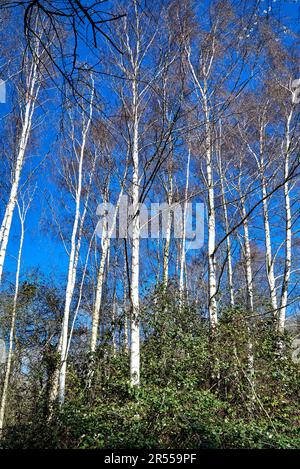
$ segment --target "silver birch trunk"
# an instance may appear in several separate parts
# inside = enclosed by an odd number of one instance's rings
[[[191,60],[191,53],[188,49],[188,62],[195,84],[199,91],[202,99],[202,106],[204,114],[205,132],[205,142],[206,164],[208,199],[208,298],[208,309],[210,325],[212,330],[215,328],[218,322],[216,292],[217,294],[216,272],[215,249],[215,239],[216,235],[215,230],[215,214],[214,191],[213,169],[212,160],[212,131],[210,119],[209,98],[207,79],[214,59],[214,52],[212,51],[208,66],[202,65],[203,84],[201,84],[198,78],[194,67]]]
[[[106,223],[103,223],[102,231],[101,248],[102,246],[100,263],[97,275],[97,282],[96,289],[95,302],[93,310],[92,323],[92,330],[91,335],[90,350],[91,354],[94,354],[96,350],[98,337],[99,333],[99,327],[100,317],[102,298],[104,279],[105,272],[105,268],[107,260],[110,247],[110,240],[116,226],[117,216],[122,196],[123,196],[124,186],[126,180],[127,172],[127,162],[126,164],[126,169],[124,173],[123,180],[121,188],[115,209],[111,222],[111,226],[107,226]],[[105,201],[108,202],[106,193],[105,197]]]
[[[165,289],[167,288],[169,275],[169,258],[171,238],[171,229],[172,223],[171,210],[168,210],[167,219],[167,223],[165,235],[165,241],[163,257],[163,285]],[[172,177],[171,175],[169,179],[170,181],[170,185],[167,194],[167,199],[169,208],[172,204],[173,192],[173,188]]]
[[[284,187],[285,213],[285,252],[285,264],[280,303],[280,308],[278,316],[278,331],[281,335],[284,332],[285,328],[286,313],[288,297],[288,290],[291,271],[292,249],[292,222],[289,180],[288,182],[291,145],[291,122],[293,114],[293,106],[287,118],[286,129],[286,136],[284,160],[284,176],[285,180]]]
[[[94,91],[92,90],[90,109],[87,122],[83,124],[82,139],[78,164],[78,179],[75,198],[75,211],[71,239],[71,247],[69,259],[68,275],[65,299],[65,304],[61,337],[60,361],[59,382],[59,403],[61,406],[64,402],[65,396],[65,387],[67,363],[68,337],[69,335],[69,321],[71,306],[76,280],[78,257],[80,248],[82,229],[79,229],[79,225],[81,213],[80,208],[81,204],[83,177],[83,166],[85,151],[87,137],[92,118],[93,106],[92,104]],[[81,231],[80,236],[78,236],[78,231]]]
[[[127,290],[126,286],[127,280],[127,273],[126,256],[125,258],[126,254],[124,251],[124,263],[123,284],[123,305],[124,325],[124,348],[125,352],[128,352],[129,346],[128,327],[128,323],[127,302]]]
[[[263,205],[263,215],[264,223],[265,239],[266,261],[266,271],[270,294],[271,303],[274,316],[277,317],[277,303],[276,286],[274,270],[274,260],[272,254],[272,247],[270,226],[269,219],[268,202],[266,197],[267,195],[267,185],[263,167],[264,165],[263,156],[262,156],[260,165],[261,169],[261,182]]]
[[[17,312],[17,307],[19,288],[19,283],[21,263],[22,254],[24,239],[24,228],[25,220],[27,209],[25,209],[24,213],[21,213],[20,207],[18,205],[19,216],[21,227],[21,231],[20,238],[17,261],[17,265],[15,281],[15,290],[13,302],[13,306],[9,338],[9,347],[6,365],[2,394],[0,410],[0,437],[1,437],[4,425],[5,412],[8,394],[9,382],[10,378],[13,355],[14,338],[15,328],[15,324]]]
[[[227,263],[227,270],[228,284],[230,299],[230,303],[231,307],[234,307],[235,303],[233,280],[232,253],[231,255],[231,239],[229,235],[229,222],[227,205],[227,201],[225,193],[225,189],[224,178],[222,163],[222,156],[221,141],[219,144],[219,171],[220,179],[221,201],[223,209],[225,227],[226,241]],[[221,138],[221,129],[220,131],[220,140]]]
[[[132,154],[133,166],[132,189],[132,204],[133,208],[132,229],[132,246],[131,269],[131,303],[132,307],[131,324],[130,361],[130,381],[132,386],[138,386],[140,383],[140,336],[139,313],[139,256],[140,238],[139,215],[139,163],[138,132],[138,94],[136,74],[133,80],[133,150]]]
[[[251,256],[251,248],[249,234],[249,230],[248,219],[246,216],[246,210],[244,196],[241,196],[241,209],[243,221],[244,237],[244,247],[245,265],[246,279],[247,301],[247,312],[251,314],[254,310],[253,287],[252,263]],[[251,384],[251,399],[253,399],[254,379],[254,359],[253,346],[251,324],[251,318],[246,318],[247,326],[247,331],[248,335],[247,346],[247,354],[248,368],[249,380]]]
[[[39,91],[37,63],[34,61],[31,66],[27,82],[26,99],[24,116],[22,120],[22,127],[19,144],[17,157],[14,169],[11,189],[0,231],[0,284],[1,286],[3,270],[6,254],[13,216],[16,204],[20,180],[23,167],[25,154],[32,125],[32,119],[35,108],[37,98]]]
[[[188,194],[189,183],[190,163],[190,146],[188,152],[188,156],[186,168],[186,181],[184,197],[184,204],[183,217],[182,232],[181,247],[180,266],[179,289],[180,308],[183,303],[184,289],[185,285],[184,284],[185,266],[186,260],[185,240],[186,242],[186,216],[187,212]]]
[[[116,333],[117,313],[117,304],[116,289],[115,289],[113,297],[112,314],[112,339],[113,355],[115,358],[117,351],[116,337]]]
[[[204,102],[206,135],[206,166],[208,190],[208,250],[209,272],[209,314],[210,324],[213,329],[216,326],[218,321],[217,316],[217,306],[216,295],[217,291],[216,282],[215,259],[215,219],[214,196],[214,188],[212,164],[212,142],[207,101],[205,97]]]
[[[104,232],[105,239],[102,244],[102,249],[100,263],[97,276],[96,294],[92,322],[92,330],[90,348],[91,353],[94,354],[96,350],[98,335],[101,307],[103,287],[106,261],[110,242],[110,240]]]
[[[253,277],[252,272],[251,251],[248,221],[246,214],[246,210],[245,205],[244,198],[242,195],[241,200],[241,206],[242,216],[244,220],[243,222],[244,236],[244,243],[245,267],[246,279],[247,301],[247,307],[248,311],[253,312],[254,308],[253,293]]]

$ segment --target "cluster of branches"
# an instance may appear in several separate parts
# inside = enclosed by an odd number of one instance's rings
[[[101,50],[101,39],[105,40],[120,53],[122,52],[116,41],[105,29],[105,25],[111,22],[120,20],[126,13],[115,13],[106,7],[107,0],[99,0],[95,2],[72,0],[39,1],[41,0],[17,1],[3,1],[1,5],[2,10],[8,9],[15,16],[19,13],[22,17],[24,36],[31,53],[35,53],[33,43],[38,40],[55,68],[72,87],[74,92],[78,92],[73,79],[74,73],[82,69],[82,64],[79,59],[82,48],[94,49],[94,54],[99,53],[99,44]],[[43,26],[42,30],[36,30],[36,24],[37,18]],[[49,40],[55,44],[55,48],[49,49]],[[70,44],[66,47],[66,41],[70,37]]]

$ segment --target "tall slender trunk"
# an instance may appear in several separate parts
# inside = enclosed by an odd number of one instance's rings
[[[188,151],[188,155],[186,169],[186,181],[184,197],[183,223],[182,228],[181,250],[180,263],[180,271],[179,286],[179,290],[180,306],[182,307],[183,302],[184,290],[184,276],[185,272],[186,254],[185,246],[186,236],[186,217],[187,213],[188,195],[189,182],[190,166],[190,145]]]
[[[286,312],[288,296],[288,290],[291,271],[292,247],[292,221],[290,197],[290,190],[288,178],[289,174],[289,168],[291,148],[291,139],[290,132],[291,122],[293,114],[293,107],[288,116],[286,126],[286,137],[284,169],[284,176],[285,180],[284,187],[285,213],[285,230],[286,234],[285,253],[285,264],[280,303],[280,308],[278,316],[278,331],[281,335],[285,329]]]
[[[69,336],[69,320],[71,307],[76,281],[78,258],[80,249],[82,229],[79,228],[79,224],[81,215],[80,211],[82,193],[83,175],[83,166],[86,144],[87,137],[91,123],[93,107],[93,92],[92,90],[90,109],[87,122],[83,125],[82,136],[82,140],[80,149],[80,153],[78,161],[78,179],[75,198],[75,211],[71,239],[71,248],[69,258],[68,275],[65,299],[65,304],[61,336],[60,360],[59,383],[59,390],[58,394],[60,406],[64,403],[65,395],[65,387],[67,364],[68,336]],[[84,220],[82,216],[81,224],[82,226]],[[74,149],[76,153],[75,146]]]
[[[22,120],[22,128],[16,161],[13,174],[13,179],[8,202],[6,208],[0,231],[0,284],[1,286],[3,270],[12,221],[17,199],[18,189],[24,162],[25,153],[27,146],[32,125],[32,119],[39,90],[37,64],[35,60],[32,64],[27,81],[28,84],[26,92],[26,99],[24,117]]]
[[[165,289],[167,288],[169,276],[169,255],[170,251],[171,233],[171,210],[169,210],[167,216],[167,223],[165,235],[165,240],[163,256],[163,285]],[[170,204],[168,201],[168,205],[170,206]]]
[[[208,311],[211,330],[214,330],[218,323],[217,306],[216,293],[217,295],[216,271],[215,248],[215,239],[216,235],[215,230],[215,214],[214,191],[213,169],[212,162],[212,129],[210,119],[210,113],[208,97],[208,87],[207,78],[209,73],[204,64],[202,72],[203,76],[203,84],[200,83],[191,60],[191,52],[188,50],[188,63],[195,83],[202,97],[202,105],[204,114],[205,126],[205,142],[206,164],[208,198],[208,283]],[[214,57],[214,53],[212,54],[208,68],[210,70]]]
[[[96,350],[97,344],[99,325],[101,308],[103,287],[104,280],[105,268],[110,241],[106,234],[104,234],[105,238],[102,244],[102,249],[100,263],[97,276],[96,294],[92,320],[92,329],[90,346],[90,350],[93,355]]]
[[[7,215],[7,210],[6,208],[4,215],[0,230],[0,245],[1,247],[3,236],[4,230],[6,225]]]
[[[244,245],[245,267],[246,279],[247,301],[247,311],[253,312],[254,308],[253,293],[253,277],[252,273],[251,250],[249,234],[248,220],[246,216],[246,209],[245,205],[244,196],[241,196],[241,206],[242,218],[244,219],[243,223],[244,235]]]
[[[139,160],[138,137],[138,98],[137,79],[135,74],[132,85],[133,89],[133,149],[132,154],[133,166],[132,189],[132,204],[133,208],[132,231],[132,247],[131,270],[131,303],[132,307],[131,324],[131,331],[130,378],[132,386],[138,386],[140,382],[140,335],[139,312],[139,253],[140,241],[139,212]]]
[[[92,328],[90,346],[90,351],[92,355],[96,352],[97,342],[98,337],[99,333],[99,327],[101,307],[103,292],[104,278],[105,272],[105,268],[107,261],[110,248],[110,240],[115,228],[116,224],[117,216],[120,205],[121,199],[123,195],[124,185],[126,179],[127,173],[127,161],[126,164],[126,169],[124,175],[122,184],[115,209],[111,220],[111,226],[106,225],[106,223],[103,224],[102,229],[101,248],[102,246],[100,263],[99,268],[97,274],[97,280],[95,302],[93,310],[92,321]],[[104,201],[108,203],[108,194],[106,193],[104,197]]]
[[[169,256],[170,252],[171,234],[172,219],[171,212],[170,208],[172,204],[173,194],[173,185],[172,176],[173,175],[169,174],[169,186],[167,192],[167,201],[169,208],[167,216],[167,223],[165,235],[165,242],[163,256],[163,285],[165,289],[167,288],[169,276]]]
[[[253,400],[254,378],[254,354],[252,336],[252,320],[251,316],[254,310],[253,285],[252,263],[251,256],[251,248],[249,234],[248,218],[246,217],[246,213],[245,200],[243,195],[241,195],[241,210],[242,218],[244,219],[243,223],[244,235],[244,250],[245,266],[246,280],[247,302],[247,313],[250,313],[250,317],[246,319],[248,339],[247,337],[247,354],[248,370],[249,378],[251,385],[251,400]]]
[[[263,174],[261,183],[262,187],[263,209],[264,226],[265,236],[266,260],[266,266],[267,278],[269,287],[271,303],[274,316],[277,317],[277,304],[276,287],[274,271],[274,260],[272,256],[272,251],[271,236],[269,220],[268,203],[266,198],[267,194],[267,189],[266,180]]]
[[[84,209],[80,217],[80,225],[78,230],[73,266],[74,283],[71,290],[67,284],[66,295],[67,297],[67,289],[71,297],[71,301],[72,301],[76,280],[77,268],[85,219],[88,207],[88,203],[90,192],[90,188],[92,181],[95,167],[94,163],[90,178],[89,187],[87,193]],[[62,328],[57,349],[58,354],[60,357],[60,363],[58,363],[52,377],[52,381],[50,389],[49,402],[49,418],[52,418],[53,408],[53,404],[56,400],[58,395],[61,376],[61,362],[63,341],[65,330]],[[77,318],[81,300],[84,278],[86,274],[87,265],[89,254],[91,247],[91,242],[90,242],[82,279],[80,287],[79,296],[70,331],[67,335],[67,344],[65,349],[64,360],[66,365],[74,329],[76,318]],[[69,310],[68,317],[70,314],[70,307],[71,303],[68,299],[68,312]],[[65,311],[67,304],[65,298]],[[71,261],[71,257],[69,257],[69,262]],[[64,371],[66,374],[66,367]]]
[[[220,181],[221,199],[223,210],[225,227],[226,241],[227,265],[227,270],[228,286],[230,298],[230,303],[231,307],[234,307],[235,303],[233,280],[232,254],[231,251],[231,239],[229,235],[229,220],[228,215],[227,202],[225,192],[224,177],[222,163],[222,151],[221,140],[219,143],[219,150],[218,154],[219,158],[219,167]],[[220,141],[222,137],[221,132],[221,125],[220,128]]]
[[[163,273],[162,278],[164,293],[166,290],[168,285],[169,275],[169,261],[171,238],[172,220],[171,207],[173,200],[173,171],[172,166],[174,155],[173,141],[172,140],[170,145],[171,149],[169,160],[167,175],[167,180],[166,184],[163,184],[166,194],[167,201],[168,205],[167,222],[165,230],[165,241],[163,249]],[[164,82],[164,95],[163,93],[165,104],[165,119],[169,122],[168,104],[168,100],[166,91],[167,79]]]
[[[14,338],[16,317],[17,313],[17,305],[19,289],[19,283],[21,263],[22,254],[24,238],[24,227],[26,212],[24,217],[21,213],[19,206],[19,215],[21,226],[21,230],[19,248],[18,253],[16,274],[15,281],[15,290],[13,302],[13,307],[11,321],[9,340],[9,347],[6,365],[2,394],[0,410],[0,437],[1,437],[4,425],[4,421],[8,392],[11,369],[12,364],[13,352]]]
[[[180,266],[180,240],[175,239],[176,247],[176,253],[175,268],[175,272],[176,278],[178,278],[180,274],[179,268]]]
[[[225,229],[225,233],[227,237],[226,240],[227,264],[227,272],[228,284],[230,299],[230,303],[231,307],[234,307],[235,303],[234,291],[233,282],[233,271],[232,262],[231,243],[231,239],[229,235],[228,236],[229,230],[229,223],[227,205],[227,201],[225,196],[224,185],[222,178],[221,179],[221,193],[222,203],[224,215]]]
[[[123,283],[123,314],[124,320],[123,318],[124,336],[124,348],[125,352],[128,352],[129,346],[128,328],[128,324],[127,297],[127,286],[126,288],[127,282],[127,277],[128,273],[127,270],[126,253],[125,251],[124,253],[124,262]]]
[[[208,197],[208,256],[209,292],[209,313],[210,325],[213,330],[216,326],[218,321],[217,314],[217,306],[216,295],[217,291],[216,278],[215,243],[215,218],[214,195],[214,187],[212,163],[212,140],[208,106],[206,95],[207,93],[206,86],[204,86],[204,101],[205,123],[205,128],[206,136],[205,140],[206,144],[206,169],[207,175]]]
[[[69,260],[68,276],[65,299],[65,304],[62,328],[61,355],[59,379],[59,402],[61,406],[64,402],[65,392],[66,366],[66,354],[68,338],[70,309],[76,281],[76,275],[77,267],[75,259],[76,251],[76,240],[80,215],[80,206],[82,186],[82,174],[83,152],[82,153],[79,164],[78,177],[78,184],[76,196],[76,205],[71,240],[71,248]]]
[[[260,173],[261,183],[262,198],[263,204],[263,217],[265,237],[265,252],[266,270],[267,278],[270,294],[270,298],[274,316],[277,317],[277,304],[276,285],[274,271],[274,260],[272,254],[272,247],[268,205],[267,194],[267,183],[265,173],[264,149],[265,143],[265,124],[263,119],[260,125],[260,156],[259,160],[257,159],[259,169]]]
[[[117,350],[116,338],[116,334],[117,328],[116,329],[117,319],[117,301],[116,290],[116,286],[115,284],[114,291],[112,309],[112,342],[113,352],[113,356],[116,356]]]

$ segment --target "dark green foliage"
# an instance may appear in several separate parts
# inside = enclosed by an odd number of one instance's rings
[[[194,306],[179,308],[175,290],[158,290],[142,311],[142,384],[139,390],[132,390],[128,384],[129,366],[129,355],[121,350],[114,356],[109,333],[103,340],[93,360],[94,369],[90,388],[86,386],[86,371],[89,361],[84,353],[71,355],[68,372],[68,393],[65,405],[50,421],[44,414],[44,402],[48,396],[42,392],[30,416],[15,415],[7,427],[2,443],[2,447],[43,448],[53,447],[58,448],[300,448],[299,380],[300,367],[291,360],[288,334],[283,340],[284,347],[280,355],[276,346],[278,339],[274,333],[274,325],[271,318],[259,315],[249,318],[241,306],[223,312],[213,342],[209,341],[209,332],[206,319],[201,317]],[[252,378],[248,367],[249,329],[253,348],[255,372]],[[211,380],[212,362],[216,363],[218,379]],[[44,361],[49,360],[49,356],[45,355]]]

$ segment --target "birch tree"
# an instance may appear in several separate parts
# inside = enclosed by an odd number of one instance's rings
[[[0,284],[1,284],[4,265],[14,212],[17,201],[18,192],[23,168],[25,160],[25,156],[32,128],[33,117],[41,85],[41,80],[39,70],[41,55],[37,40],[34,45],[35,51],[34,58],[27,54],[24,56],[22,72],[24,76],[24,90],[19,83],[20,103],[20,132],[17,138],[16,158],[13,165],[11,177],[11,185],[9,195],[0,229]]]
[[[90,102],[87,114],[82,113],[82,119],[81,140],[77,142],[75,131],[75,125],[71,122],[71,137],[73,149],[75,155],[77,166],[77,174],[75,192],[74,196],[75,202],[75,207],[70,246],[68,268],[68,272],[62,328],[59,344],[60,363],[53,383],[52,400],[55,400],[58,392],[59,402],[61,406],[64,402],[65,394],[65,387],[67,364],[67,355],[69,331],[69,321],[73,296],[75,287],[78,261],[82,236],[82,231],[87,208],[87,204],[82,208],[83,170],[84,160],[86,153],[87,138],[90,130],[93,113],[94,87],[94,82],[92,79],[92,86],[89,100]]]
[[[170,154],[171,135],[179,118],[179,106],[180,94],[169,110],[170,118],[168,122],[164,121],[164,113],[149,123],[147,105],[156,102],[159,109],[159,100],[152,91],[157,87],[157,96],[159,88],[158,81],[166,69],[175,61],[177,51],[171,50],[169,54],[161,54],[150,69],[148,63],[152,56],[155,45],[155,41],[159,33],[160,19],[157,15],[147,16],[147,5],[140,6],[136,0],[131,0],[127,16],[121,21],[122,27],[118,27],[116,33],[124,52],[123,57],[117,57],[115,61],[115,67],[122,72],[127,85],[122,87],[119,96],[124,110],[126,129],[124,137],[131,160],[131,178],[129,191],[132,204],[132,211],[129,229],[131,240],[131,262],[130,289],[131,313],[130,356],[130,373],[132,386],[138,386],[140,382],[140,321],[139,317],[140,301],[139,288],[140,254],[140,223],[139,204],[144,201],[161,167]],[[158,125],[158,121],[162,123],[161,129]]]
[[[4,380],[2,391],[0,410],[0,438],[4,427],[6,406],[9,393],[9,384],[14,352],[14,342],[16,318],[18,309],[18,302],[20,279],[22,256],[25,233],[25,225],[27,214],[33,198],[33,194],[30,195],[27,201],[25,201],[27,195],[22,194],[16,202],[19,217],[20,227],[20,235],[15,278],[15,289],[12,308],[8,352],[7,356]]]
[[[233,264],[232,255],[231,238],[229,234],[230,228],[228,212],[228,203],[226,195],[226,190],[224,168],[222,150],[223,137],[222,130],[222,124],[221,121],[219,127],[219,132],[217,148],[218,158],[218,167],[220,183],[221,200],[224,216],[224,220],[226,239],[226,245],[228,276],[228,286],[230,298],[230,304],[233,308],[235,304],[234,290],[233,275]]]
[[[188,141],[188,154],[186,168],[186,180],[184,196],[183,220],[182,227],[181,251],[180,258],[180,269],[179,286],[179,290],[180,304],[182,308],[184,289],[184,280],[186,269],[186,219],[187,215],[188,193],[189,189],[190,167],[190,161],[191,155],[190,144]]]
[[[290,166],[291,154],[293,149],[292,132],[292,121],[294,110],[294,103],[292,102],[289,110],[286,111],[285,131],[283,145],[284,169],[284,193],[285,215],[285,261],[283,278],[280,299],[280,307],[278,317],[278,331],[281,335],[285,329],[286,312],[288,299],[288,290],[291,272],[292,248],[292,218],[290,196],[290,184],[288,179],[290,170]]]

